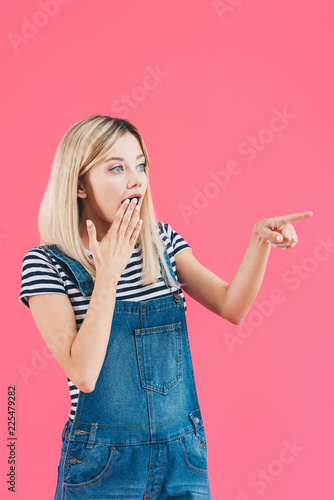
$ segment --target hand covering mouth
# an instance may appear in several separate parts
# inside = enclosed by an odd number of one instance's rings
[[[137,202],[138,205],[141,199],[142,199],[142,195],[133,195],[133,196],[126,198],[124,200],[123,199],[121,203],[122,203],[127,199],[131,200],[130,201],[130,203],[133,198],[137,198],[138,201]]]

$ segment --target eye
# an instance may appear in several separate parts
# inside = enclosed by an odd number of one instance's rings
[[[141,164],[137,166],[139,167],[143,167],[141,169],[141,171],[145,171],[145,169],[147,166],[146,162]],[[118,165],[114,167],[109,169],[109,171],[117,171],[114,169],[118,169],[118,168],[122,169],[123,167],[120,165]],[[117,172],[119,172],[118,170]]]
[[[117,166],[116,166],[112,168],[109,169],[109,171],[113,171],[117,168],[121,168],[123,167],[119,165]]]

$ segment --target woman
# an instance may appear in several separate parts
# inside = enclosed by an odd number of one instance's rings
[[[182,289],[208,309],[234,324],[240,324],[247,314],[259,290],[272,243],[281,248],[292,248],[298,240],[291,222],[311,216],[310,212],[262,220],[255,224],[245,256],[231,284],[224,282],[196,260],[188,243],[166,223],[156,221],[149,183],[149,158],[142,136],[133,124],[125,120],[96,115],[80,121],[67,132],[58,146],[49,182],[40,208],[39,221],[41,243],[26,254],[22,264],[21,302],[28,307],[47,346],[67,375],[72,402],[72,408],[63,430],[55,500],[90,499],[211,499],[210,492],[206,436],[196,389],[186,321],[186,304]]]

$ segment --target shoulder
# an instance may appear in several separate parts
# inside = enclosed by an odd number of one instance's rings
[[[51,267],[55,267],[55,263],[52,259],[45,246],[40,246],[35,246],[27,252],[24,256],[22,260],[22,269],[27,266],[34,266],[38,265]]]
[[[19,299],[22,304],[28,308],[29,308],[27,297],[31,295],[50,293],[56,293],[67,294],[66,289],[60,271],[56,263],[48,253],[46,248],[42,246],[35,246],[26,253],[22,259],[21,276],[21,287]]]
[[[49,253],[46,247],[41,245],[42,246],[36,246],[30,249],[24,256],[22,260],[21,273],[22,281],[30,280],[34,277],[43,275],[62,282],[62,276],[61,269],[57,261],[50,252]]]
[[[22,262],[27,263],[35,261],[48,261],[48,255],[43,246],[35,246],[26,252],[23,258]]]

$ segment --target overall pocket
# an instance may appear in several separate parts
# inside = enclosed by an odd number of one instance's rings
[[[204,426],[203,426],[198,429],[198,436],[195,435],[194,430],[180,437],[178,440],[182,455],[185,466],[189,469],[201,474],[209,474],[208,467],[207,445],[205,433]]]
[[[141,387],[158,392],[162,394],[166,394],[182,380],[182,351],[181,322],[154,327],[138,329],[134,330],[137,357],[141,383]]]
[[[116,451],[111,445],[96,445],[92,448],[87,448],[86,443],[84,442],[75,441],[70,443],[66,458],[65,468],[64,487],[68,489],[71,489],[87,487],[95,484],[104,478],[112,468],[114,462]]]

